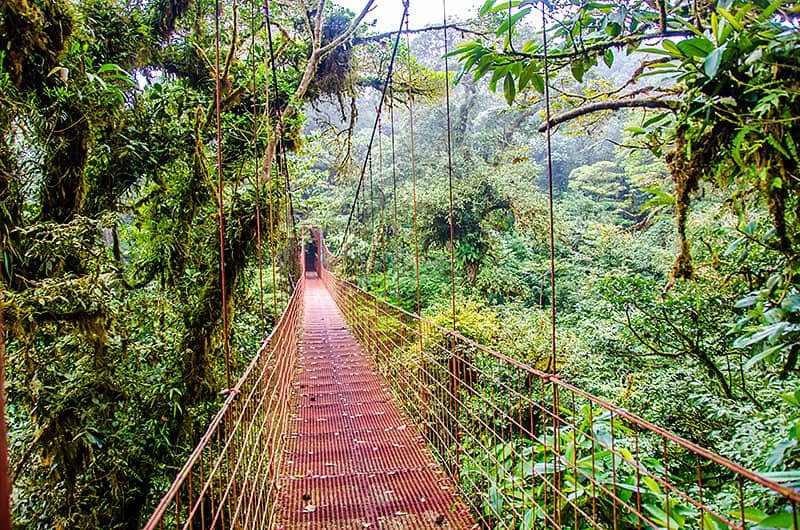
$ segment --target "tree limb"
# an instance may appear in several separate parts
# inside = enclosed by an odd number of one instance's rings
[[[552,117],[550,121],[543,124],[538,128],[538,132],[545,132],[549,126],[551,129],[557,125],[584,115],[606,110],[618,110],[624,108],[655,108],[675,110],[678,105],[678,101],[650,98],[636,98],[611,101],[605,101],[579,107],[569,111]]]
[[[375,0],[368,0],[361,12],[356,17],[345,31],[334,39],[329,43],[319,49],[319,54],[323,55],[336,48],[349,38],[356,29],[361,23],[367,14],[371,10]]]
[[[407,34],[413,34],[422,33],[430,31],[440,31],[446,29],[452,29],[461,33],[482,36],[488,35],[488,33],[469,29],[464,27],[463,23],[453,23],[455,24],[438,25],[412,29],[404,30],[400,33]],[[384,40],[394,36],[398,33],[394,31],[354,39],[354,44],[359,44]]]

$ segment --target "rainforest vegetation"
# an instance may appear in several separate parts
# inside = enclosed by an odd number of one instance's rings
[[[476,12],[457,11],[445,39],[441,29],[406,32],[392,61],[393,36],[370,26],[372,0],[357,14],[328,1],[212,2],[205,0],[1,0],[0,13],[0,302],[4,325],[13,514],[16,528],[140,528],[235,380],[280,315],[297,277],[294,239],[320,227],[340,260],[336,271],[396,305],[450,325],[450,220],[447,182],[452,173],[456,330],[543,370],[555,368],[563,378],[721,455],[796,487],[800,478],[800,3],[788,0],[634,0],[623,2],[489,0]],[[554,198],[555,293],[550,281],[548,191]],[[557,315],[557,363],[549,366],[551,300]],[[545,89],[551,98],[552,180],[548,174]],[[224,216],[225,249],[220,260],[219,208]],[[373,142],[373,124],[383,91],[387,92]],[[230,353],[222,337],[229,320]],[[419,308],[415,262],[419,253]],[[394,80],[384,85],[390,61]],[[222,292],[231,300],[223,313]]]

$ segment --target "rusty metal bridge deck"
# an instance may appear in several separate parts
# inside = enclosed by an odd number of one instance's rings
[[[474,524],[467,508],[458,498],[454,486],[429,452],[423,438],[396,405],[386,382],[349,330],[341,313],[321,281],[310,273],[306,279],[304,324],[300,344],[298,373],[295,382],[296,408],[289,424],[289,438],[281,472],[280,517],[279,528],[327,529],[400,528],[472,528]]]
[[[474,528],[509,529],[592,529],[695,528],[713,530],[800,529],[800,490],[745,468],[558,378],[385,302],[319,266],[324,282],[312,274],[300,279],[278,323],[245,370],[144,527],[148,530],[175,528],[180,530],[403,529]]]

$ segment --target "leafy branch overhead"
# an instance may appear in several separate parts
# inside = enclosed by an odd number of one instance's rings
[[[587,2],[534,6],[532,2],[502,2],[487,0],[480,13],[497,21],[495,36],[462,43],[452,52],[462,63],[462,74],[472,73],[475,80],[488,76],[492,90],[501,83],[509,105],[531,89],[542,95],[545,63],[541,24],[532,18],[541,10],[549,42],[547,66],[554,76],[568,72],[580,83],[601,64],[612,69],[619,53],[641,57],[641,66],[630,81],[608,93],[607,100],[581,106],[552,119],[551,126],[594,112],[632,107],[668,110],[647,120],[638,134],[658,154],[665,154],[675,184],[676,212],[681,247],[672,275],[683,278],[693,275],[686,229],[691,194],[707,182],[728,190],[737,208],[754,199],[762,201],[770,208],[775,236],[769,244],[786,256],[788,277],[800,253],[800,233],[796,227],[798,198],[798,151],[795,141],[800,132],[796,117],[800,108],[800,64],[797,4],[792,1],[756,2],[729,0],[691,6],[683,2]],[[649,78],[656,86],[643,88],[642,83]]]

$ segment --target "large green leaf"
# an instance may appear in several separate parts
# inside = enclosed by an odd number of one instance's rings
[[[716,77],[721,61],[723,55],[725,51],[725,46],[714,49],[708,56],[707,56],[703,64],[704,73],[711,79]]]
[[[515,82],[514,78],[511,73],[507,73],[505,77],[504,84],[504,94],[508,105],[512,105],[514,101],[516,93],[516,89]]]
[[[714,44],[706,38],[695,37],[681,41],[676,44],[679,50],[687,57],[707,57],[715,48]]]
[[[794,515],[788,512],[782,512],[765,518],[758,523],[758,529],[786,529],[794,527]]]

